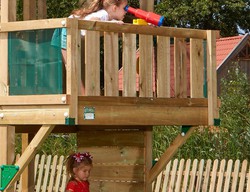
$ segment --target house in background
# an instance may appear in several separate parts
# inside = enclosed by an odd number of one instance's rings
[[[229,68],[237,62],[238,62],[242,72],[246,73],[249,81],[250,83],[250,35],[248,34],[247,34],[243,36],[238,36],[223,38],[218,39],[216,45],[217,56],[216,54],[217,62],[217,79],[218,95],[220,95],[220,85],[221,79],[222,79],[227,75],[228,71]]]
[[[217,39],[216,44],[216,53],[217,75],[217,79],[218,95],[220,95],[220,86],[222,78],[228,73],[228,69],[237,62],[238,62],[243,72],[247,74],[250,83],[250,35],[247,34],[243,36],[236,36]],[[171,76],[170,80],[170,84],[171,96],[174,96],[174,59],[174,50],[172,45],[171,48],[171,53],[170,57],[171,62],[170,71]],[[190,96],[190,85],[189,80],[190,74],[190,57],[189,42],[186,46],[187,62],[187,79],[188,77],[187,86],[187,95]],[[152,65],[153,69],[153,91],[157,90],[156,85],[156,74],[157,68],[156,70],[155,60],[153,59],[152,63],[155,63]],[[123,88],[122,82],[123,76],[123,69],[121,68],[119,72],[119,89],[122,90]],[[136,76],[137,90],[139,89],[139,83],[138,66],[137,67],[137,72]],[[138,65],[139,53],[137,50],[137,65]]]

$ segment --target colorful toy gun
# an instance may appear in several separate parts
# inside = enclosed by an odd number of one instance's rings
[[[152,12],[148,12],[140,9],[136,9],[131,7],[127,5],[124,9],[129,13],[133,14],[134,16],[138,18],[143,19],[147,22],[157,26],[162,26],[165,21],[165,20],[164,16],[161,16]]]

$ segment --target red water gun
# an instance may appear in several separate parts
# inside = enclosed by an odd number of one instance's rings
[[[124,9],[125,9],[125,11],[132,14],[136,17],[142,19],[143,19],[147,22],[157,26],[162,26],[165,21],[165,20],[164,16],[159,15],[152,12],[148,12],[140,9],[136,9],[131,7],[127,5]]]

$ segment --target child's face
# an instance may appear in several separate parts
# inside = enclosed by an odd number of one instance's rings
[[[123,20],[126,13],[126,11],[124,9],[127,4],[127,1],[123,1],[119,6],[115,6],[113,10],[112,17],[112,19],[119,20]]]
[[[78,180],[84,181],[88,180],[89,176],[90,176],[90,172],[92,168],[92,166],[90,165],[82,165],[82,166],[74,168],[73,170],[75,175],[75,178],[80,179]]]

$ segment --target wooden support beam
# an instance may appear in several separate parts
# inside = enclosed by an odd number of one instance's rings
[[[36,0],[23,0],[23,20],[35,20],[36,18]]]
[[[216,32],[211,30],[208,30],[207,33],[207,80],[208,100],[208,125],[214,125],[214,120],[219,118],[218,98],[217,95],[217,81],[216,62]]]
[[[15,146],[15,127],[13,126],[4,125],[0,125],[0,139],[1,143],[0,158],[0,165],[5,164],[13,164],[14,162],[15,154],[14,156]]]
[[[19,170],[9,184],[7,188],[11,187],[18,179],[28,165],[34,157],[37,151],[37,150],[42,144],[49,135],[53,129],[54,127],[54,125],[43,125],[30,143],[15,165],[18,166],[19,166]]]
[[[162,156],[161,156],[159,160],[152,168],[149,173],[149,177],[148,182],[152,183],[156,178],[159,174],[164,168],[176,153],[178,149],[182,146],[191,135],[193,132],[197,127],[191,127],[187,133],[183,136],[180,134],[178,135],[172,143],[166,150]]]

